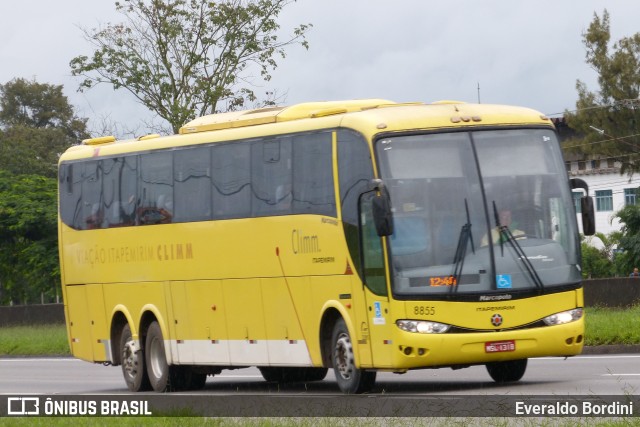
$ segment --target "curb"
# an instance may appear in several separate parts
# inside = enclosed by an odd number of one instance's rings
[[[589,346],[584,346],[581,354],[585,355],[594,354],[627,354],[640,353],[640,345],[611,345]]]

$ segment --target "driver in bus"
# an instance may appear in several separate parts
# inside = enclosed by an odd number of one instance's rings
[[[525,232],[517,228],[517,223],[512,220],[512,215],[511,210],[499,210],[499,222],[501,226],[506,226],[510,231],[513,236],[517,239],[521,239],[526,238]],[[508,236],[500,235],[499,227],[494,227],[491,231],[492,240],[494,244],[502,242],[506,242]],[[481,246],[486,246],[489,244],[488,239],[488,235],[485,235],[481,241]]]

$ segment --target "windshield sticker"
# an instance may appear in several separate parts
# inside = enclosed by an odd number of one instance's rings
[[[507,274],[503,275],[497,275],[496,278],[497,288],[500,289],[508,289],[512,288],[512,284],[511,275]]]
[[[382,317],[382,312],[381,303],[379,302],[374,302],[374,310],[375,316],[372,322],[376,325],[382,325],[386,324],[386,321],[384,317]]]

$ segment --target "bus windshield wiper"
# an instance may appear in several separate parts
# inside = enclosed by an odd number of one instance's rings
[[[459,285],[464,264],[464,260],[466,256],[466,252],[469,242],[471,243],[472,252],[475,253],[475,249],[473,241],[473,237],[471,231],[472,223],[471,225],[467,200],[465,197],[465,205],[467,221],[462,227],[460,233],[456,250],[453,261],[454,265],[454,270],[453,275],[454,281],[450,290],[450,293],[456,293]]]
[[[522,261],[529,275],[538,289],[542,290],[544,289],[544,285],[533,265],[509,228],[505,225],[500,224],[498,212],[495,201],[493,201],[493,206],[496,223],[499,233],[498,239],[500,240],[501,248],[501,256],[504,256],[504,241],[508,242],[516,253],[517,257]]]

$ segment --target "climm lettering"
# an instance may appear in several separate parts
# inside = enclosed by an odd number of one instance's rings
[[[161,261],[182,260],[189,259],[193,259],[193,249],[191,243],[182,244],[178,243],[179,244],[168,244],[158,245],[157,250],[157,259]]]
[[[317,253],[321,252],[319,244],[319,239],[317,235],[306,235],[302,230],[298,229],[294,229],[292,232],[292,248],[294,254],[300,254]]]

